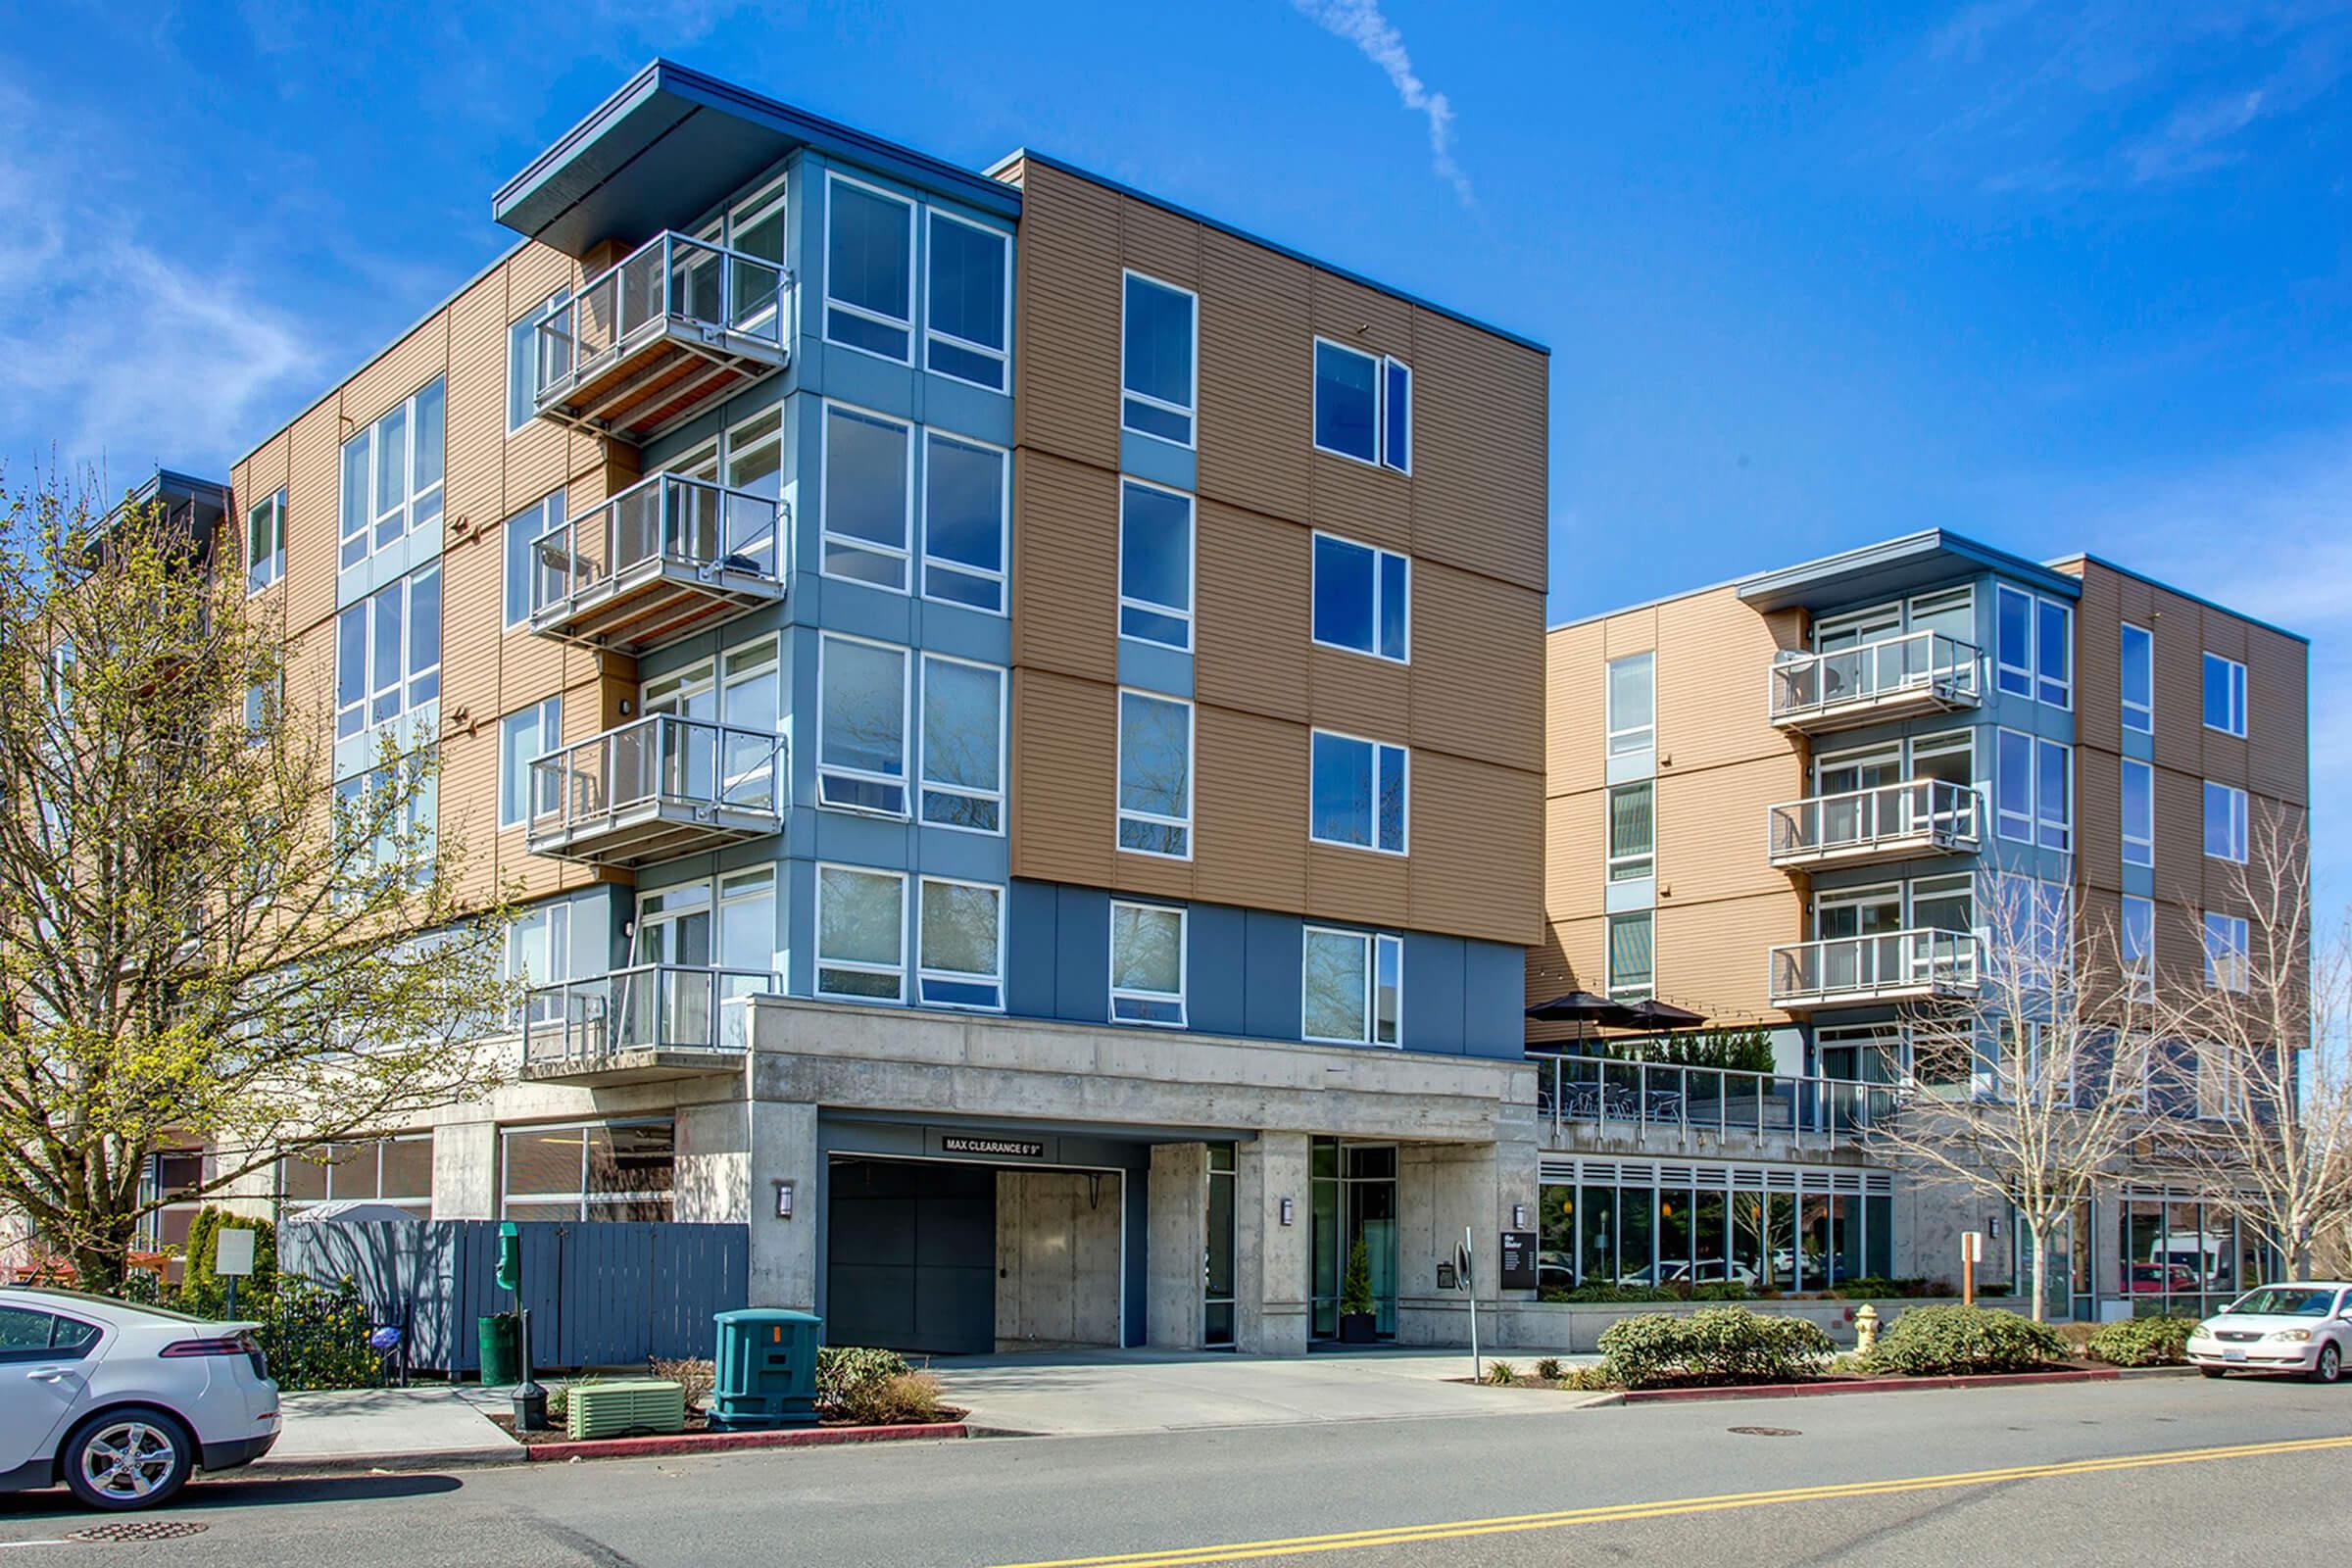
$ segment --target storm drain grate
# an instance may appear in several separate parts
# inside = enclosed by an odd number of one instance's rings
[[[1803,1435],[1800,1430],[1766,1426],[1736,1426],[1726,1430],[1735,1435],[1740,1435],[1778,1438],[1789,1438]]]
[[[70,1533],[66,1539],[83,1543],[112,1543],[159,1541],[184,1538],[204,1533],[210,1528],[207,1524],[181,1520],[140,1520],[109,1523]]]

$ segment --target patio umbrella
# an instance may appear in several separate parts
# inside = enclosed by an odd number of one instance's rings
[[[1652,999],[1631,1004],[1626,1010],[1633,1014],[1639,1026],[1663,1031],[1694,1028],[1706,1022],[1705,1015]]]
[[[1593,993],[1575,991],[1526,1008],[1526,1015],[1539,1021],[1575,1023],[1578,1027],[1578,1046],[1589,1045],[1591,1030],[1596,1026],[1630,1028],[1639,1025],[1638,1015],[1632,1007]]]

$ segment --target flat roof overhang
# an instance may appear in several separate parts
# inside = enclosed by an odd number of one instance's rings
[[[1762,612],[1800,608],[1814,612],[1893,598],[1988,571],[2061,598],[2078,599],[2082,592],[2081,580],[1945,530],[1934,529],[1886,541],[1744,579],[1737,592],[1741,601]]]
[[[633,241],[666,228],[685,226],[791,153],[803,147],[960,200],[1010,220],[1020,212],[1021,192],[1014,186],[810,114],[666,60],[656,59],[500,189],[493,198],[493,219],[517,232],[576,258],[610,237]]]

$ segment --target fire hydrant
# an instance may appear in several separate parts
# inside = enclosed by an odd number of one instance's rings
[[[1855,1312],[1856,1346],[1858,1353],[1867,1353],[1874,1348],[1879,1334],[1880,1320],[1875,1306],[1865,1302]]]

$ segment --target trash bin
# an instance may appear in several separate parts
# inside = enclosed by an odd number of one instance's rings
[[[516,1313],[484,1314],[477,1319],[481,1384],[486,1387],[513,1386],[520,1381],[520,1318]]]
[[[710,1423],[714,1430],[748,1430],[815,1423],[815,1365],[821,1319],[809,1313],[779,1309],[740,1309],[715,1314],[717,1337]]]

